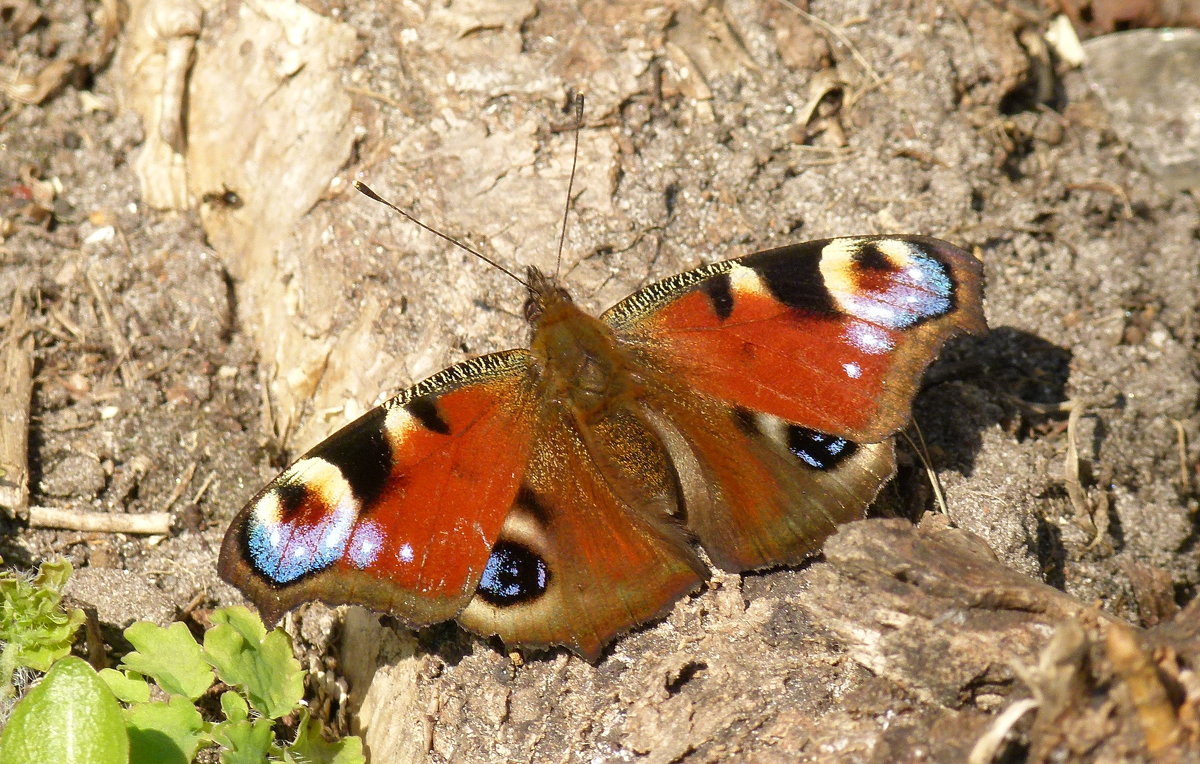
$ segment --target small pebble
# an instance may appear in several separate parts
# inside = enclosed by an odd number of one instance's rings
[[[102,465],[96,457],[84,454],[69,454],[51,465],[40,482],[41,491],[50,496],[94,498],[102,491],[106,483],[106,476]]]

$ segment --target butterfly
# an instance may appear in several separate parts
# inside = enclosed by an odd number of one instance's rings
[[[270,622],[307,600],[364,605],[418,627],[452,619],[479,635],[498,635],[507,646],[564,646],[594,662],[614,636],[659,616],[709,576],[707,560],[724,571],[747,571],[799,563],[814,554],[839,524],[860,518],[895,469],[892,435],[907,424],[922,374],[951,334],[984,332],[981,265],[972,254],[940,240],[916,236],[858,236],[800,243],[698,267],[638,290],[596,318],[578,307],[556,279],[531,266],[525,273],[530,346],[471,358],[419,382],[352,422],[306,453],[258,493],[234,519],[220,550],[219,573],[248,596]]]

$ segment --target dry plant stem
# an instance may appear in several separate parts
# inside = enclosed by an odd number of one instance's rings
[[[1065,184],[1066,190],[1085,190],[1106,193],[1114,197],[1121,203],[1123,216],[1127,220],[1133,218],[1133,212],[1128,193],[1120,186],[1110,181],[1099,179],[1094,181],[1070,183]]]
[[[1078,420],[1085,411],[1085,406],[1081,404],[1072,407],[1069,414],[1067,428],[1067,450],[1065,455],[1063,479],[1068,495],[1075,510],[1077,520],[1088,527],[1084,528],[1095,535],[1097,531],[1094,521],[1094,507],[1082,485],[1080,467],[1080,459],[1077,447]]]
[[[921,430],[918,424],[913,422],[919,446],[907,432],[900,432],[913,448],[922,463],[934,494],[935,499],[942,514],[949,517],[949,511],[940,480],[928,457],[928,449]]]
[[[165,509],[169,510],[182,495],[191,481],[194,475],[198,465],[198,461],[192,461],[181,476],[177,479],[177,483],[164,505]]]
[[[407,107],[400,102],[381,93],[367,88],[351,86],[345,86],[346,92],[365,97],[385,104],[394,108],[403,113],[408,113]]]
[[[198,488],[191,500],[192,505],[198,504],[201,498],[215,479],[217,473],[213,470],[205,479]]]
[[[155,512],[139,514],[119,514],[34,506],[29,508],[29,523],[31,527],[64,529],[91,532],[121,533],[151,535],[167,535],[170,531],[172,520],[170,513],[164,512]]]
[[[867,60],[852,43],[844,32],[820,18],[813,15],[788,0],[777,0],[781,4],[795,12],[808,22],[814,24],[826,34],[847,47],[853,57],[864,70],[873,82],[877,83],[881,82],[881,78]]]
[[[109,300],[98,284],[89,274],[85,272],[85,280],[97,304],[115,356],[117,367],[125,386],[129,387],[136,383],[136,374],[130,365],[126,361],[129,357],[132,348],[128,340],[120,331],[112,312]]]
[[[1027,713],[1037,708],[1039,704],[1035,699],[1026,698],[1016,702],[995,718],[991,726],[986,733],[977,740],[968,757],[968,764],[988,764],[993,761],[1017,722]]]
[[[1153,754],[1163,752],[1179,739],[1180,731],[1174,705],[1151,656],[1140,643],[1136,632],[1131,628],[1122,624],[1114,624],[1108,629],[1105,646],[1108,657],[1125,686],[1128,700],[1136,714],[1144,735],[1147,749]]]
[[[28,437],[33,368],[34,341],[28,325],[29,309],[24,296],[18,293],[14,298],[5,334],[0,343],[0,509],[10,517],[24,516],[28,506]]]
[[[1192,489],[1192,482],[1188,463],[1187,448],[1187,438],[1183,423],[1175,419],[1171,419],[1172,423],[1176,431],[1179,459],[1181,487],[1185,493],[1191,493]]]
[[[109,667],[104,640],[96,607],[85,603],[81,608],[85,615],[85,633],[89,664],[98,671]]]

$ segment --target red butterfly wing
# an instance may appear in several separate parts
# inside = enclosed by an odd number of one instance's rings
[[[969,254],[944,242],[920,237],[865,237],[812,242],[763,252],[686,272],[635,293],[603,315],[632,359],[633,374],[640,379],[642,406],[669,450],[686,497],[686,520],[715,563],[726,569],[742,570],[798,561],[813,553],[838,524],[860,517],[894,470],[890,435],[907,423],[921,374],[950,333],[985,330],[981,300],[981,265]]]
[[[779,564],[795,564],[818,551],[824,540],[841,524],[859,518],[895,470],[892,440],[861,444],[830,436],[764,414],[731,407],[686,390],[666,387],[645,399],[646,407],[658,413],[657,427],[670,451],[684,496],[686,521],[716,566],[733,571],[751,570]]]
[[[244,591],[271,622],[296,605],[315,598],[335,604],[353,603],[395,613],[416,626],[454,618],[473,596],[519,486],[531,446],[532,433],[528,353],[510,351],[473,359],[439,373],[371,411],[322,442],[273,481],[238,514],[225,537],[218,566],[223,577]]]
[[[237,515],[221,550],[220,573],[250,596],[269,620],[307,599],[367,605],[420,625],[456,617],[467,627],[518,644],[564,644],[592,659],[614,634],[657,615],[705,574],[677,520],[684,519],[717,564],[735,570],[796,561],[813,552],[837,524],[859,516],[894,470],[890,434],[906,423],[919,378],[946,336],[959,329],[982,330],[979,263],[963,251],[932,239],[868,237],[801,244],[697,269],[642,290],[604,314],[609,328],[579,312],[552,280],[530,271],[539,308],[532,353],[510,350],[457,365],[412,388],[338,432],[286,470]]]
[[[563,644],[592,661],[599,657],[603,645],[635,624],[654,618],[708,575],[695,553],[685,530],[672,518],[679,500],[663,446],[640,418],[618,403],[582,424],[564,409],[550,405],[539,419],[534,449],[517,500],[507,518],[479,591],[458,619],[463,626],[484,635],[498,634],[506,644],[544,645]]]
[[[921,375],[946,337],[958,330],[984,331],[981,297],[981,264],[967,252],[933,238],[880,236],[823,240],[770,250],[696,269],[637,292],[604,314],[604,319],[652,365],[663,366],[694,390],[747,409],[764,412],[817,431],[861,442],[878,442],[906,424]]]

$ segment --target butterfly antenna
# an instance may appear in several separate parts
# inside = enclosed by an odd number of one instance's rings
[[[459,248],[471,254],[507,275],[528,289],[533,289],[527,280],[517,275],[507,268],[473,248],[426,224],[391,202],[384,199],[362,182],[356,180],[352,183],[358,191],[369,198],[388,207],[419,227],[441,238]]]
[[[576,172],[579,144],[579,136],[582,126],[585,100],[582,93],[576,93],[574,97],[575,115],[575,123],[573,154],[566,199],[564,206],[563,220],[561,228],[554,274],[556,282],[560,272],[567,225],[567,219],[571,204],[571,196]]]

